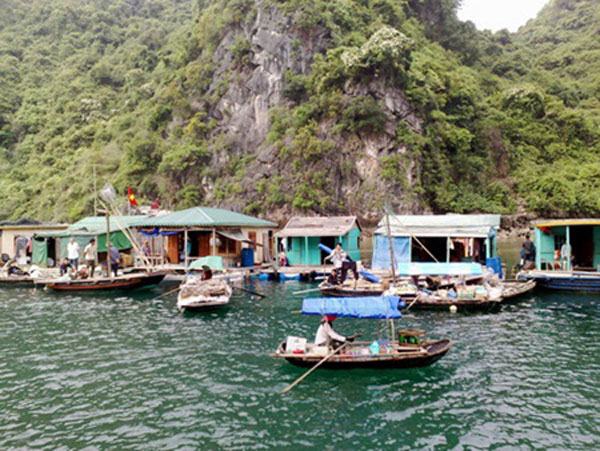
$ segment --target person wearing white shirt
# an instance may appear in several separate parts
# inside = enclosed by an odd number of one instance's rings
[[[80,247],[78,243],[76,242],[74,238],[71,238],[68,244],[67,245],[67,257],[69,260],[74,269],[77,270],[78,264],[79,255]]]
[[[88,267],[90,277],[93,278],[96,264],[96,252],[97,248],[95,239],[91,239],[85,247],[83,251],[83,255],[85,262],[87,269]]]
[[[342,344],[348,342],[352,342],[354,339],[354,337],[349,337],[347,338],[341,335],[334,331],[331,324],[336,318],[335,316],[331,315],[327,315],[322,318],[319,328],[316,333],[315,340],[315,345],[320,346],[330,346],[336,348]]]
[[[571,254],[572,250],[571,245],[565,242],[562,246],[560,251],[561,255],[561,264],[564,270],[566,271],[570,269],[571,258]]]
[[[334,250],[326,257],[325,257],[324,261],[331,260],[334,265],[335,269],[341,268],[344,260],[346,259],[346,254],[342,247],[341,243],[337,243]]]

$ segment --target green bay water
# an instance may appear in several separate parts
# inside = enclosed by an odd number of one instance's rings
[[[268,355],[287,334],[313,338],[320,318],[300,316],[301,296],[291,292],[313,286],[296,282],[255,282],[246,287],[267,294],[263,300],[236,291],[229,308],[218,312],[182,315],[176,311],[175,298],[153,299],[162,292],[157,289],[133,295],[71,295],[21,289],[0,290],[0,335],[2,354],[0,361],[0,448],[93,449],[252,449],[321,447],[328,449],[460,449],[515,448],[600,449],[600,305],[598,296],[537,293],[505,306],[497,313],[451,315],[445,312],[412,312],[398,324],[428,329],[430,336],[451,338],[455,343],[447,356],[429,368],[409,370],[317,370],[286,396],[277,393],[305,371]],[[376,338],[374,321],[341,319],[336,322],[338,332]]]

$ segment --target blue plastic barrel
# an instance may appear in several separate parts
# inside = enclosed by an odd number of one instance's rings
[[[254,249],[252,248],[243,248],[241,254],[241,266],[244,267],[250,267],[254,266]]]
[[[502,266],[501,259],[500,257],[497,257],[493,258],[487,258],[486,261],[486,267],[491,268],[494,272],[496,274],[501,278],[502,278]]]

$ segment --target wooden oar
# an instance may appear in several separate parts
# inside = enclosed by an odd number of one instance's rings
[[[175,292],[179,290],[180,290],[181,287],[179,285],[178,287],[174,289],[160,295],[152,299],[151,302],[160,298],[164,296],[166,296]]]
[[[303,375],[294,382],[279,392],[280,394],[284,394],[288,392],[301,382],[304,379],[315,370],[322,364],[349,344],[351,342],[346,342],[326,356],[314,366]]]
[[[294,295],[308,293],[318,291],[321,289],[319,288],[312,288],[314,289],[310,289],[293,292]]]
[[[241,291],[247,292],[247,293],[251,294],[264,298],[266,297],[266,295],[243,288],[238,286],[233,286],[232,284],[232,287]]]
[[[417,302],[418,298],[416,296],[415,298],[408,306],[405,310],[406,311],[407,311]]]

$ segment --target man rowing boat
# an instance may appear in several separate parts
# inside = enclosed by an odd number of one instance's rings
[[[347,342],[353,342],[355,337],[353,336],[345,337],[335,332],[331,324],[337,317],[333,315],[326,315],[323,316],[315,337],[315,345],[320,346],[326,346],[336,348]]]

